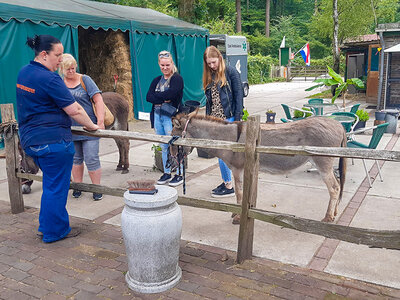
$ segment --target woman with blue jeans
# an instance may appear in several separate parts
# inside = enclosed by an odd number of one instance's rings
[[[172,129],[172,117],[178,109],[182,100],[184,83],[183,82],[183,78],[177,73],[177,69],[174,64],[171,53],[167,51],[161,51],[158,55],[158,62],[162,75],[156,77],[152,82],[149,88],[146,99],[149,102],[153,104],[150,115],[151,125],[155,130],[156,134],[170,136]],[[166,165],[168,157],[168,144],[161,144],[164,173],[157,182],[157,184],[164,184],[168,183],[171,186],[177,186],[183,183],[182,170],[182,166],[179,167],[176,175],[172,178],[170,169]],[[163,105],[168,105],[171,109],[170,113],[164,109]]]
[[[75,152],[72,138],[70,117],[82,125],[88,130],[97,130],[98,126],[92,122],[83,108],[75,100],[59,75],[55,73],[62,61],[63,46],[59,40],[49,35],[37,35],[33,38],[27,37],[27,45],[35,51],[35,59],[22,68],[18,74],[16,90],[19,132],[22,147],[27,155],[31,156],[42,171],[43,177],[41,204],[40,208],[38,233],[42,238],[42,242],[49,243],[80,234],[80,229],[75,227],[71,228],[69,222],[69,217],[66,207],[70,181],[73,158]]]
[[[206,105],[206,114],[223,119],[229,122],[240,121],[243,113],[243,89],[239,73],[236,69],[230,66],[226,66],[221,53],[216,47],[211,46],[205,49],[203,57],[203,86],[207,100]],[[228,166],[219,158],[219,164],[221,175],[223,181],[219,186],[212,190],[211,197],[226,197],[235,195],[234,189],[232,183],[232,173]]]

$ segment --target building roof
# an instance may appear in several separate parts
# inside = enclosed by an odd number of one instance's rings
[[[400,32],[400,22],[398,23],[390,23],[378,24],[377,29],[376,27],[375,32],[388,32],[395,31]]]
[[[169,16],[150,9],[118,5],[93,1],[81,0],[0,0],[0,19],[6,22],[13,18],[19,22],[30,21],[37,24],[41,22],[51,25],[56,24],[60,26],[65,26],[69,25],[75,28],[79,26],[86,28],[91,27],[95,29],[101,28],[105,30],[112,29],[112,30],[133,31],[151,33],[192,35],[208,35],[208,30],[204,28]]]
[[[379,36],[376,34],[366,34],[368,35],[363,35],[355,37],[345,39],[342,46],[341,47],[342,49],[347,48],[360,47],[364,47],[369,45],[372,44],[380,43]]]

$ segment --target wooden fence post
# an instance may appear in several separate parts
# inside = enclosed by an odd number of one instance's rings
[[[6,169],[8,181],[8,185],[11,208],[11,212],[14,214],[19,213],[24,211],[24,205],[21,188],[20,179],[15,175],[18,169],[19,159],[18,149],[17,148],[18,136],[14,126],[12,126],[16,123],[13,106],[12,104],[0,104],[2,122],[3,126],[6,125],[3,129],[4,140],[6,160]]]
[[[260,115],[249,117],[246,123],[245,161],[243,181],[243,191],[242,210],[240,224],[238,243],[237,262],[240,263],[247,259],[251,259],[253,247],[254,223],[254,219],[248,217],[249,209],[255,207],[257,196],[257,189],[259,165],[259,155],[255,150],[260,141]]]

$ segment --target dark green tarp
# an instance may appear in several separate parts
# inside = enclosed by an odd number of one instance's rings
[[[133,100],[134,104],[135,118],[147,119],[151,106],[145,99],[147,90],[153,78],[161,74],[157,61],[157,53],[165,49],[172,53],[179,72],[184,77],[184,100],[199,100],[203,105],[205,100],[201,82],[202,74],[202,55],[208,43],[208,30],[149,9],[130,7],[110,4],[93,1],[75,0],[0,0],[0,75],[2,79],[0,93],[0,103],[15,103],[15,84],[17,75],[20,68],[28,63],[33,57],[33,51],[25,45],[26,37],[36,34],[50,34],[60,39],[65,47],[64,52],[73,54],[78,60],[78,26],[85,28],[121,30],[130,34],[130,51],[132,71]]]

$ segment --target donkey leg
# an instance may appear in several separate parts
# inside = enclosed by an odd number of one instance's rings
[[[123,169],[123,163],[122,159],[123,155],[122,151],[123,147],[122,148],[122,143],[121,139],[116,138],[114,139],[118,148],[119,154],[119,160],[118,164],[116,168],[116,171],[122,171]]]
[[[123,169],[122,174],[130,173],[129,172],[129,159],[130,143],[129,139],[123,139],[122,144],[122,151],[123,155],[122,159]]]
[[[332,171],[322,175],[322,177],[328,189],[330,197],[328,208],[325,217],[321,220],[324,222],[333,222],[337,213],[337,209],[339,201],[340,186],[333,172],[334,171]]]
[[[337,208],[339,200],[340,190],[340,185],[334,173],[333,168],[334,158],[329,158],[317,157],[313,159],[313,160],[323,180],[327,187],[330,197],[328,206],[325,217],[321,220],[324,222],[333,222],[337,213]]]
[[[243,196],[243,187],[241,170],[236,169],[232,169],[232,173],[234,178],[235,190],[237,204],[241,205]],[[232,216],[233,217],[232,224],[240,224],[240,214],[237,214],[233,213]]]

